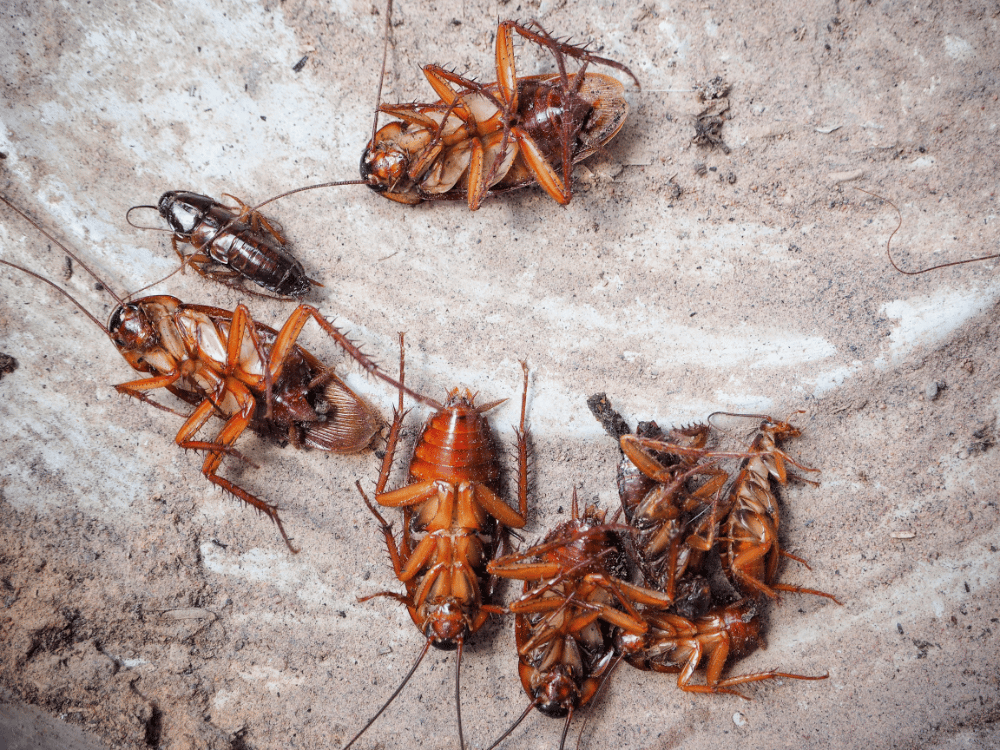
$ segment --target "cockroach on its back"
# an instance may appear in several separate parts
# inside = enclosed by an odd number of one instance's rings
[[[206,478],[269,517],[277,526],[288,547],[294,551],[281,523],[277,508],[217,474],[226,455],[247,460],[233,445],[248,427],[271,439],[287,440],[297,447],[310,447],[336,453],[353,453],[368,447],[382,424],[380,415],[318,359],[295,343],[305,323],[311,318],[366,370],[399,388],[405,388],[380,370],[313,307],[300,304],[279,331],[254,321],[243,304],[234,311],[184,303],[169,295],[158,295],[127,302],[114,294],[103,280],[98,282],[117,302],[106,327],[67,292],[40,274],[5,260],[0,262],[42,281],[70,299],[93,323],[102,329],[132,368],[150,376],[114,386],[117,391],[187,418],[175,440],[182,448],[207,451],[202,471]],[[2,195],[0,199],[97,279],[87,264]],[[187,415],[153,401],[147,394],[162,388],[196,408]],[[226,422],[213,441],[196,440],[196,435],[214,414]]]
[[[528,379],[528,366],[522,362],[524,377],[520,422],[517,432],[518,474],[518,510],[514,510],[499,495],[500,468],[497,449],[485,414],[504,401],[476,405],[474,394],[453,389],[444,405],[429,403],[437,409],[427,420],[415,446],[409,468],[409,484],[397,490],[385,492],[403,419],[402,391],[375,492],[376,503],[404,509],[402,540],[397,544],[390,526],[357,485],[369,508],[379,522],[397,579],[405,584],[406,595],[386,591],[372,596],[387,596],[403,603],[426,641],[418,659],[395,692],[344,748],[348,748],[370,727],[403,688],[431,646],[458,651],[455,681],[460,747],[464,749],[459,685],[462,653],[466,640],[484,625],[490,614],[504,611],[490,603],[495,579],[486,572],[486,564],[506,547],[506,528],[522,528],[527,520],[528,454],[525,415]],[[403,381],[402,335],[399,383]]]
[[[486,197],[537,183],[562,205],[572,200],[572,166],[598,151],[621,130],[628,112],[622,84],[610,76],[585,72],[589,64],[603,64],[625,73],[639,86],[637,79],[625,65],[587,52],[584,48],[554,40],[536,21],[526,26],[510,20],[499,23],[496,38],[497,82],[484,85],[435,65],[425,65],[422,72],[441,99],[433,104],[380,105],[379,110],[400,119],[377,130],[361,158],[361,176],[372,189],[397,202],[413,204],[428,200],[466,200],[470,209],[475,211]],[[522,77],[516,75],[512,32],[552,52],[559,73]],[[580,69],[573,76],[566,73],[566,56],[583,61]]]
[[[616,636],[616,648],[632,666],[643,670],[678,674],[677,685],[684,692],[707,693],[726,693],[749,699],[732,688],[737,685],[783,677],[802,680],[825,680],[830,675],[809,676],[780,672],[773,670],[722,678],[722,671],[729,660],[742,658],[767,645],[762,635],[757,603],[751,598],[715,609],[693,621],[673,614],[650,612],[643,613],[649,628],[647,632],[637,635],[620,630]],[[706,663],[706,681],[704,685],[692,684],[694,672],[702,663]]]
[[[519,676],[531,703],[511,727],[489,749],[493,750],[517,727],[534,707],[547,716],[567,718],[559,746],[562,750],[574,712],[590,702],[618,664],[612,636],[616,628],[638,637],[649,629],[637,608],[642,605],[666,609],[671,599],[662,593],[628,583],[624,550],[617,532],[624,527],[606,523],[604,513],[589,505],[581,517],[574,488],[571,519],[549,532],[539,544],[489,563],[488,570],[496,576],[524,581],[523,594],[508,607],[516,616],[515,634],[519,658]]]
[[[167,222],[173,232],[171,240],[173,249],[181,260],[182,268],[189,265],[200,275],[248,293],[269,297],[275,295],[281,298],[302,298],[318,283],[308,278],[302,265],[290,252],[280,230],[254,209],[231,195],[224,195],[237,202],[238,208],[229,207],[210,197],[187,191],[168,191],[162,195],[156,206],[134,206],[128,213],[139,208],[155,208]],[[195,252],[187,256],[180,250],[179,243],[191,244]],[[271,293],[265,294],[246,287],[249,281]]]

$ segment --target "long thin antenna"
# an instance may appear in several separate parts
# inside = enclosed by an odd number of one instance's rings
[[[383,56],[379,82],[377,90],[373,121],[371,143],[374,144],[377,128],[384,79],[387,61],[387,56],[389,37],[391,30],[391,22],[392,0],[387,1],[383,48]]]
[[[487,750],[493,750],[509,736],[520,724],[535,707],[535,703],[531,702],[524,711],[511,727],[506,730]]]
[[[903,269],[898,266],[892,257],[890,248],[892,239],[902,226],[902,215],[900,210],[896,204],[884,197],[860,188],[855,189],[870,195],[884,201],[893,207],[898,216],[898,222],[897,226],[890,235],[886,245],[886,252],[889,262],[895,270],[905,275],[918,275],[932,271],[959,265],[993,259],[1000,258],[1000,253],[983,256],[975,258],[945,263],[936,265],[916,271],[908,271]]]
[[[460,743],[460,750],[465,750],[463,727],[461,709],[460,680],[460,674],[464,639],[459,637],[458,642],[456,667],[455,684],[455,694],[457,714],[458,728]]]
[[[113,291],[108,284],[95,273],[86,263],[63,243],[54,237],[39,224],[27,214],[2,195],[0,195],[0,200],[23,218],[45,237],[55,244],[64,252],[74,260],[111,295],[119,305],[124,305],[122,298]],[[48,282],[68,296],[66,292],[56,285]],[[33,276],[44,279],[36,274],[29,272]],[[19,266],[13,266],[22,270]]]
[[[66,291],[50,280],[33,271],[11,262],[0,259],[0,263],[20,271],[45,283],[63,295],[75,305],[93,322],[106,333],[108,332],[104,325],[79,302]]]
[[[357,734],[346,744],[342,750],[348,750],[380,716],[388,707],[399,694],[406,685],[419,666],[428,651],[432,641],[428,639],[415,662],[400,684],[379,710]]]

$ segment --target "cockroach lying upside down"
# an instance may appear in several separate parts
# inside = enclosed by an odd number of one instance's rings
[[[583,48],[554,40],[536,21],[526,26],[510,20],[499,23],[496,40],[497,82],[484,85],[435,65],[423,66],[424,75],[441,100],[432,104],[382,105],[379,110],[400,119],[377,130],[361,158],[361,175],[370,187],[393,200],[411,204],[438,199],[466,200],[473,211],[489,196],[537,183],[558,202],[565,205],[572,199],[572,166],[599,150],[621,130],[628,112],[622,84],[609,76],[585,72],[589,64],[599,64],[622,71],[640,86],[631,71],[620,63],[591,54]],[[513,32],[553,53],[559,73],[518,78],[515,68]],[[580,69],[570,76],[566,69],[566,56],[582,61]]]

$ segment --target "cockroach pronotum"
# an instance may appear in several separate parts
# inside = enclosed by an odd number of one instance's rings
[[[779,441],[800,435],[802,431],[787,422],[776,421],[765,415],[729,415],[763,419],[748,452],[760,454],[745,459],[730,489],[726,504],[728,512],[723,523],[721,556],[723,565],[733,585],[747,596],[763,595],[776,600],[778,591],[812,594],[825,597],[841,604],[833,595],[817,590],[776,583],[777,568],[781,557],[793,559],[807,566],[804,560],[783,550],[779,543],[779,511],[776,497],[769,483],[772,477],[783,485],[791,475],[787,470],[786,462],[804,471],[819,471],[801,465],[778,447]]]
[[[248,427],[266,437],[335,453],[355,453],[369,446],[383,423],[379,413],[309,352],[294,343],[310,318],[366,370],[401,389],[405,387],[384,373],[314,307],[299,304],[279,331],[252,320],[249,310],[241,304],[234,311],[183,303],[172,296],[158,295],[127,302],[116,294],[73,252],[2,195],[0,199],[93,276],[117,303],[106,327],[61,287],[35,272],[5,260],[1,262],[51,286],[65,296],[102,329],[132,368],[150,376],[114,386],[116,390],[187,419],[175,438],[178,446],[208,452],[201,470],[207,479],[266,515],[274,522],[290,550],[295,551],[282,525],[276,505],[264,501],[217,474],[225,455],[247,460],[233,445]],[[195,408],[185,415],[150,398],[148,392],[163,388]],[[212,441],[199,440],[195,437],[213,415],[223,418],[226,423]],[[405,388],[414,398],[423,398]]]
[[[366,503],[381,526],[396,577],[406,585],[406,595],[385,591],[368,597],[387,596],[403,603],[426,641],[414,665],[393,694],[344,748],[348,748],[372,725],[404,687],[432,645],[443,650],[457,649],[455,685],[460,747],[464,749],[460,696],[460,669],[464,644],[487,620],[490,613],[501,614],[504,609],[491,604],[494,581],[486,572],[486,563],[504,550],[506,528],[522,528],[527,520],[528,454],[525,418],[528,378],[527,364],[522,362],[524,377],[520,422],[516,432],[518,460],[518,510],[514,510],[499,495],[500,468],[496,446],[485,414],[504,401],[476,405],[474,395],[454,388],[445,404],[428,419],[414,449],[409,468],[410,485],[385,493],[402,422],[402,391],[376,488],[375,499],[381,506],[404,508],[403,535],[398,546],[389,525],[357,484]],[[401,350],[400,384],[403,379]]]
[[[361,176],[371,188],[398,202],[410,204],[439,199],[466,200],[470,209],[476,210],[486,197],[537,183],[560,204],[568,204],[573,195],[572,166],[598,151],[620,131],[629,112],[622,84],[610,76],[585,72],[589,64],[599,64],[624,72],[640,87],[635,75],[621,63],[591,54],[582,47],[557,41],[535,21],[526,26],[509,20],[499,23],[496,38],[496,83],[482,84],[433,64],[422,67],[425,77],[441,100],[432,104],[381,105],[378,110],[399,119],[377,130],[361,158]],[[515,69],[513,32],[552,53],[559,73],[519,77]],[[582,61],[580,69],[571,75],[566,71],[566,56]]]
[[[226,206],[210,197],[187,191],[168,191],[161,196],[157,206],[133,206],[126,215],[140,208],[156,209],[172,229],[172,246],[184,267],[190,265],[200,275],[248,293],[270,297],[275,294],[281,298],[303,298],[318,283],[308,278],[302,265],[290,252],[281,231],[256,210],[229,194],[223,194],[237,203],[237,207]],[[188,255],[181,251],[179,243],[191,244],[195,252]],[[271,294],[263,294],[247,287],[248,280]]]
[[[803,680],[826,680],[829,675],[807,676],[774,671],[759,672],[723,678],[722,672],[728,660],[745,657],[759,648],[766,648],[758,616],[757,603],[752,599],[745,599],[734,604],[716,609],[692,621],[677,615],[659,612],[644,612],[643,617],[650,627],[646,633],[636,635],[623,630],[616,635],[616,648],[632,666],[645,670],[679,674],[677,684],[682,691],[700,693],[727,693],[749,700],[732,686],[782,677]],[[707,681],[704,685],[692,684],[693,673],[704,661]]]
[[[617,665],[613,636],[614,628],[641,637],[649,628],[636,606],[641,605],[665,609],[672,601],[664,594],[628,583],[624,549],[616,532],[623,527],[605,523],[605,514],[589,505],[581,518],[574,488],[571,520],[558,526],[538,544],[520,553],[508,555],[490,563],[487,570],[500,577],[525,581],[523,595],[508,606],[516,616],[515,634],[519,658],[519,676],[531,703],[510,728],[489,749],[497,747],[534,708],[555,718],[567,717],[559,745],[562,750],[574,712],[589,703]]]

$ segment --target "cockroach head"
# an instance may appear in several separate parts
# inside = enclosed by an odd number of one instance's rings
[[[383,193],[394,187],[406,176],[409,164],[408,156],[406,152],[390,143],[379,143],[365,149],[362,155],[360,165],[360,173],[362,178],[369,187],[376,192]]]
[[[158,203],[158,211],[170,226],[173,231],[182,235],[190,235],[203,219],[205,214],[215,202],[210,197],[186,191],[168,191],[161,196]]]
[[[139,305],[131,302],[117,307],[112,313],[108,323],[108,332],[115,346],[121,351],[141,351],[156,343],[158,339],[157,332],[148,316]]]
[[[459,641],[469,633],[469,620],[466,613],[457,601],[447,598],[442,601],[431,603],[426,610],[426,619],[424,627],[424,634],[436,648],[447,651],[456,650]]]
[[[564,717],[579,704],[581,695],[579,687],[571,671],[566,665],[558,664],[543,672],[539,672],[537,678],[532,680],[532,696],[536,709],[549,717],[558,718]]]

